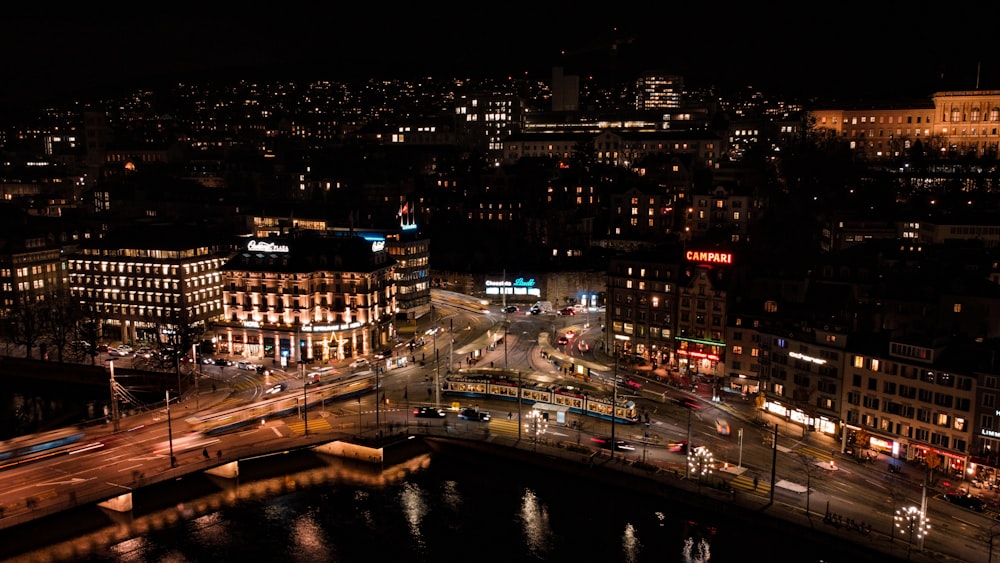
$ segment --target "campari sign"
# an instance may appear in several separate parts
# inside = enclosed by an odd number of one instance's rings
[[[709,251],[687,250],[685,256],[687,260],[691,262],[716,264],[731,265],[733,262],[733,254],[714,251]]]

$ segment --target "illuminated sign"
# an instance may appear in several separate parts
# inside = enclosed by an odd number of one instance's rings
[[[257,321],[243,321],[242,326],[246,328],[260,328],[260,323]]]
[[[794,352],[790,352],[789,357],[806,361],[821,365],[826,364],[826,360],[812,357],[800,353]]]
[[[289,252],[289,247],[286,245],[265,241],[250,240],[247,245],[247,251],[286,253]]]
[[[699,251],[691,250],[686,252],[686,259],[689,261],[705,263],[728,264],[733,264],[733,255],[730,253],[726,253]]]
[[[385,240],[376,240],[371,242],[371,250],[374,252],[378,252],[384,250],[385,246]]]
[[[312,333],[331,332],[342,330],[346,330],[360,327],[363,324],[359,322],[353,322],[351,323],[329,325],[306,325],[301,327],[302,332]]]
[[[488,287],[523,287],[527,288],[536,286],[536,281],[534,278],[527,280],[523,278],[518,278],[512,282],[505,280],[500,281],[486,280],[485,284]]]

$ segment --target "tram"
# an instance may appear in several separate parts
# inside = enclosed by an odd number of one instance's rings
[[[262,421],[268,418],[287,416],[297,413],[301,407],[303,397],[299,392],[221,411],[192,416],[185,419],[192,430],[207,435],[223,434]],[[333,383],[310,386],[308,393],[309,402],[335,400],[341,400],[362,395],[375,390],[377,376],[372,371],[339,378]]]
[[[626,424],[634,424],[639,422],[638,409],[633,401],[619,398],[614,406],[612,395],[558,382],[550,384],[522,377],[521,381],[502,374],[461,374],[447,376],[442,385],[442,393],[477,398],[486,398],[517,401],[520,393],[520,399],[529,404],[539,403],[564,406],[571,412]]]
[[[86,436],[82,431],[72,428],[66,428],[39,434],[19,437],[0,443],[0,469],[16,466],[67,453],[80,447],[76,444]]]

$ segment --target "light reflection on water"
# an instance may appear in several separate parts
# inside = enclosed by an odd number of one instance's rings
[[[134,519],[130,526],[114,526],[11,561],[171,562],[176,561],[334,561],[338,562],[401,561],[416,563],[448,561],[465,556],[484,563],[495,561],[539,562],[598,561],[610,563],[708,563],[712,555],[718,561],[747,560],[746,548],[775,533],[753,521],[736,522],[709,510],[683,506],[676,499],[596,482],[580,476],[546,469],[527,469],[512,460],[475,453],[446,451],[418,456],[408,463],[379,472],[330,459],[330,466],[250,483],[241,482],[224,491]],[[789,559],[805,563],[819,560],[814,551],[805,551],[789,542],[783,546]],[[824,560],[863,563],[885,559],[841,558],[826,548]]]
[[[547,508],[539,500],[533,491],[525,490],[521,498],[520,518],[525,546],[533,557],[543,559],[549,547],[552,535]]]

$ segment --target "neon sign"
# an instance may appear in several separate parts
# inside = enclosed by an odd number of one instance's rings
[[[686,259],[689,261],[705,263],[728,264],[733,264],[733,253],[726,253],[688,250],[686,253]]]
[[[247,250],[249,251],[270,252],[285,253],[289,252],[289,247],[286,245],[265,241],[250,240],[247,245]]]
[[[812,357],[796,352],[789,352],[789,357],[806,361],[821,365],[826,364],[826,360]]]
[[[372,252],[378,252],[384,250],[385,246],[385,240],[374,240],[371,244],[371,248]]]

